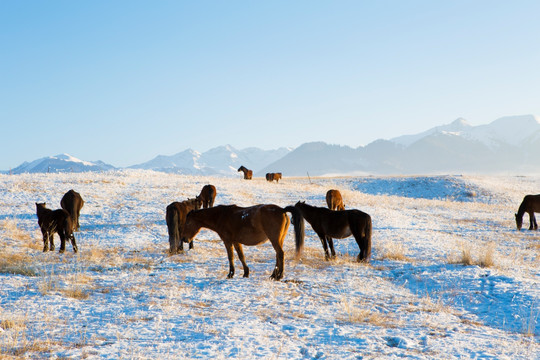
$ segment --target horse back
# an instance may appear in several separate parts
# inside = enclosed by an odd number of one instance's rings
[[[73,190],[69,190],[62,198],[60,203],[61,207],[69,212],[76,211],[74,212],[80,211],[84,204],[84,201],[79,193]]]
[[[64,209],[58,209],[56,210],[52,210],[49,215],[50,224],[55,226],[58,229],[62,229],[68,234],[72,233],[72,228],[73,222],[69,212]]]
[[[345,210],[344,206],[343,201],[341,194],[338,190],[332,189],[327,191],[326,196],[326,201],[329,209],[334,210],[336,209],[341,210]]]
[[[540,194],[536,194],[538,195],[526,195],[523,200],[522,205],[524,207],[524,211],[526,212],[530,211],[535,212],[540,212]]]

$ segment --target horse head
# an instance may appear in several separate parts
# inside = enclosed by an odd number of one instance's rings
[[[515,218],[518,231],[519,230],[521,230],[523,222],[523,217],[518,216],[517,212],[515,215]]]

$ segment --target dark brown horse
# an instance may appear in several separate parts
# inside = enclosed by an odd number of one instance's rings
[[[270,182],[273,182],[274,180],[278,183],[279,181],[282,177],[282,173],[267,173],[266,176],[266,180]]]
[[[345,210],[345,206],[343,202],[342,196],[339,190],[332,189],[327,191],[326,196],[326,201],[329,209],[332,210]]]
[[[333,238],[341,239],[353,235],[360,249],[358,261],[369,262],[371,254],[371,246],[372,224],[371,217],[367,214],[359,210],[354,210],[335,211],[322,207],[311,206],[303,202],[299,202],[294,205],[306,221],[310,223],[312,228],[319,237],[322,243],[326,260],[331,259],[327,248],[330,247],[332,258],[336,256],[333,243]]]
[[[182,238],[183,242],[190,242],[202,227],[216,232],[222,240],[226,248],[229,262],[229,272],[226,278],[232,278],[235,272],[233,254],[233,246],[244,269],[243,277],[249,277],[249,269],[246,263],[243,251],[243,245],[251,246],[258,245],[270,240],[276,254],[276,264],[271,278],[278,281],[283,277],[284,261],[283,244],[290,222],[286,212],[291,212],[296,238],[296,252],[299,257],[304,240],[304,227],[303,220],[297,209],[291,206],[284,208],[271,204],[248,207],[239,207],[235,205],[222,205],[207,209],[190,212],[187,216]]]
[[[540,194],[536,195],[526,195],[523,200],[519,207],[517,214],[515,214],[516,225],[518,230],[521,230],[523,222],[523,217],[524,213],[528,213],[529,217],[530,225],[529,230],[537,230],[538,228],[534,212],[540,212]]]
[[[200,198],[193,198],[195,199],[190,199],[180,202],[174,202],[167,206],[166,211],[166,221],[168,229],[170,247],[169,251],[172,255],[183,251],[183,243],[180,236],[185,224],[186,216],[190,211],[200,209],[202,204]],[[193,242],[190,242],[189,249],[193,249]]]
[[[53,237],[55,232],[59,235],[61,240],[60,253],[65,252],[65,244],[66,240],[70,240],[75,254],[78,250],[73,232],[73,226],[71,218],[68,212],[63,209],[53,210],[46,208],[46,203],[36,203],[36,210],[39,224],[43,237],[44,247],[43,252],[52,251],[55,249]]]
[[[73,224],[73,231],[78,231],[80,228],[79,221],[80,211],[84,205],[84,201],[79,193],[73,190],[69,190],[62,198],[60,203],[61,207],[69,213],[71,217]]]
[[[244,174],[244,179],[247,180],[251,180],[252,178],[253,173],[252,170],[250,170],[243,166],[241,166],[238,170],[238,172],[242,171]]]
[[[209,184],[204,186],[203,187],[197,199],[199,199],[202,201],[202,205],[204,209],[213,207],[214,202],[216,195],[216,190],[215,186]]]

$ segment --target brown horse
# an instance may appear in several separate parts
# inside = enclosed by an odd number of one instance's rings
[[[183,228],[185,224],[186,216],[190,211],[201,209],[202,201],[198,198],[190,199],[180,202],[174,202],[167,206],[166,211],[166,221],[168,229],[170,247],[169,251],[172,255],[183,251],[183,243],[180,236]],[[193,249],[193,242],[190,242],[189,249]]]
[[[61,207],[69,213],[71,217],[73,224],[73,231],[78,231],[80,228],[79,221],[80,211],[84,205],[84,201],[79,193],[73,190],[69,190],[62,198],[60,203]]]
[[[75,254],[78,250],[73,232],[73,226],[71,218],[68,212],[63,209],[53,210],[46,208],[46,203],[36,203],[36,209],[38,220],[38,224],[40,227],[43,237],[44,246],[43,253],[49,250],[52,251],[55,249],[53,237],[55,232],[59,235],[61,240],[60,253],[65,252],[65,244],[66,240],[70,240]]]
[[[310,206],[304,202],[299,202],[294,205],[306,221],[310,223],[312,228],[319,237],[322,243],[326,260],[331,259],[328,250],[328,246],[330,247],[332,258],[336,256],[333,243],[333,238],[341,239],[353,235],[360,249],[358,261],[369,262],[371,254],[371,244],[372,226],[371,217],[367,214],[359,210],[355,210],[333,211],[323,207]]]
[[[345,206],[343,202],[342,196],[339,190],[332,189],[327,191],[326,196],[326,201],[329,209],[332,210],[345,210]]]
[[[202,201],[202,205],[204,209],[213,207],[214,202],[216,195],[216,189],[214,185],[204,185],[197,199],[199,199]]]
[[[238,172],[242,171],[244,174],[244,179],[247,180],[251,180],[252,178],[253,173],[252,170],[250,170],[243,166],[241,166],[238,170]]]
[[[277,184],[282,177],[282,173],[267,173],[266,176],[266,180],[270,182],[273,182],[275,180]]]
[[[529,218],[530,224],[529,230],[537,230],[538,228],[534,212],[540,212],[540,194],[536,195],[526,195],[523,200],[519,207],[518,211],[515,215],[516,224],[518,230],[521,230],[523,222],[523,216],[525,212],[529,214]]]
[[[284,257],[283,244],[290,222],[286,212],[291,212],[295,233],[297,257],[300,254],[304,239],[304,222],[297,209],[291,206],[284,208],[271,204],[248,207],[239,207],[235,205],[221,205],[213,208],[194,211],[188,213],[181,241],[191,242],[193,238],[203,227],[216,232],[222,240],[226,248],[229,262],[229,272],[226,278],[232,278],[235,272],[233,254],[233,246],[244,269],[243,277],[249,277],[249,269],[246,263],[242,245],[252,246],[262,244],[269,239],[276,253],[276,264],[271,279],[279,280],[283,277]]]

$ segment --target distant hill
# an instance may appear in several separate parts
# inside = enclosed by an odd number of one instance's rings
[[[145,169],[173,173],[199,175],[241,176],[236,170],[242,165],[253,170],[255,175],[260,177],[269,172],[282,172],[284,176],[298,176],[392,174],[487,173],[540,174],[540,119],[532,115],[499,118],[488,125],[472,126],[464,119],[460,118],[449,124],[438,126],[417,134],[405,135],[387,140],[377,140],[364,147],[355,148],[318,142],[306,143],[293,150],[289,148],[281,148],[274,150],[262,150],[257,148],[237,149],[229,145],[219,146],[202,153],[189,149],[170,156],[160,155],[147,162],[129,167],[135,169]],[[73,172],[110,170],[115,168],[101,161],[91,162],[80,160],[66,154],[25,162],[11,173],[36,172]]]
[[[532,115],[499,118],[488,125],[472,126],[461,118],[449,124],[436,127],[418,134],[401,136],[390,140],[377,140],[364,147],[354,148],[326,144],[320,142],[304,144],[284,157],[262,169],[259,173],[280,171],[289,176],[321,175],[348,175],[361,173],[376,174],[427,174],[457,172],[462,173],[540,173],[540,123],[538,118]]]
[[[11,170],[11,173],[15,174],[26,173],[43,173],[76,172],[105,171],[113,169],[116,167],[114,167],[101,161],[97,161],[93,162],[80,160],[68,154],[58,154],[60,155],[46,157],[35,160],[31,162],[25,162],[19,166]]]
[[[203,153],[191,149],[169,156],[160,155],[147,162],[129,167],[136,169],[144,169],[174,173],[200,175],[222,175],[229,176],[238,175],[238,168],[242,165],[255,171],[275,161],[289,153],[292,150],[288,148],[280,148],[276,150],[263,150],[256,148],[248,148],[241,150],[236,149],[229,145],[215,147]]]

